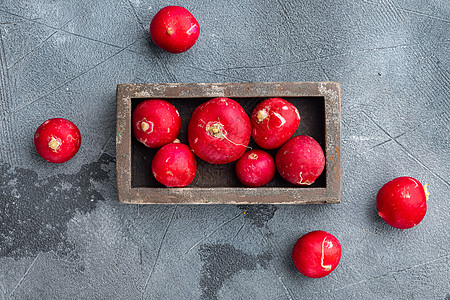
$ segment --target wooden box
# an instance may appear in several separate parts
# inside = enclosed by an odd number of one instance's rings
[[[335,82],[282,82],[278,83],[197,83],[175,84],[119,84],[117,90],[117,126],[116,147],[118,200],[123,203],[138,204],[298,204],[325,203],[340,203],[342,198],[341,128],[341,113],[340,84]],[[264,187],[254,188],[244,187],[237,179],[234,169],[235,163],[224,165],[211,165],[197,158],[198,166],[196,178],[187,188],[167,188],[158,183],[151,174],[151,161],[158,149],[149,149],[136,140],[132,132],[131,119],[133,109],[142,101],[154,98],[163,99],[175,105],[181,115],[182,125],[179,137],[182,143],[187,143],[187,129],[191,114],[198,105],[215,97],[229,97],[240,103],[249,116],[257,103],[268,97],[281,97],[289,101],[298,108],[301,116],[300,126],[294,136],[305,134],[314,137],[321,145],[326,155],[326,165],[323,174],[310,186],[294,186],[284,181],[278,173],[272,181]],[[249,146],[258,149],[252,139]],[[268,151],[274,157],[277,149]]]

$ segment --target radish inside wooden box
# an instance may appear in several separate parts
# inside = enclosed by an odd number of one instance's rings
[[[334,82],[314,83],[292,82],[294,83],[232,83],[204,84],[126,84],[118,86],[117,99],[117,177],[119,201],[125,203],[182,203],[186,204],[203,203],[227,203],[231,204],[246,203],[284,203],[288,204],[303,203],[341,203],[342,184],[341,179],[341,134],[340,89],[339,84]],[[297,107],[301,116],[300,125],[294,135],[307,135],[313,137],[321,146],[325,154],[326,162],[324,171],[311,186],[293,186],[287,182],[277,173],[272,181],[263,187],[253,188],[246,187],[239,182],[235,172],[235,162],[222,165],[214,165],[197,158],[198,167],[195,179],[189,186],[182,188],[168,188],[156,181],[151,172],[151,162],[158,149],[147,148],[134,137],[131,127],[131,114],[137,105],[146,99],[162,99],[174,105],[181,115],[181,131],[178,137],[182,143],[188,144],[188,124],[194,109],[201,104],[215,97],[227,97],[237,101],[245,110],[249,117],[258,103],[270,97],[282,97]],[[248,145],[253,149],[260,149],[252,139]],[[278,149],[265,150],[274,157]]]

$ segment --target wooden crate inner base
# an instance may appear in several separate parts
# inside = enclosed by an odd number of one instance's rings
[[[294,136],[299,135],[308,135],[316,139],[325,151],[325,126],[324,97],[282,97],[297,107],[301,116],[300,126]],[[136,188],[141,187],[166,188],[155,180],[151,173],[151,162],[158,149],[150,149],[138,142],[132,133],[131,142],[131,187]],[[207,163],[202,160],[197,158],[198,167],[196,176],[194,180],[187,188],[204,187],[244,187],[237,179],[234,171],[235,163],[223,165],[214,165]],[[187,144],[188,142],[187,130],[190,117],[195,108],[202,103],[212,98],[197,98],[167,99],[161,98],[173,104],[178,110],[181,116],[182,123],[179,138],[181,142]],[[256,98],[231,98],[241,104],[249,116],[257,104],[267,97],[258,97]],[[280,175],[276,173],[275,178],[265,187],[294,187],[282,179]],[[313,185],[297,188],[303,188],[326,187],[326,169],[318,179],[317,179]],[[141,102],[147,99],[132,98],[132,111]],[[249,146],[254,149],[260,149],[251,138]],[[272,150],[266,150],[275,158],[277,149]]]

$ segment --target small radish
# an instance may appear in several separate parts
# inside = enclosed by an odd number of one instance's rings
[[[150,30],[151,38],[157,46],[166,51],[173,53],[179,53],[184,52],[191,48],[196,42],[200,33],[200,27],[194,16],[185,8],[178,6],[168,6],[161,9],[153,18],[150,25]]]
[[[267,149],[274,149],[280,147],[295,133],[300,123],[300,115],[297,108],[289,102],[281,98],[270,98],[263,101],[256,106],[251,116],[252,130],[252,136],[255,142],[261,147]]]
[[[274,160],[271,155],[264,151],[260,150],[250,150],[243,155],[237,162],[235,168],[237,176],[240,182],[247,186],[255,187],[262,186],[268,183],[274,177],[275,173],[275,164]]]
[[[45,160],[52,163],[63,163],[71,159],[76,154],[80,147],[81,141],[81,137],[80,132],[75,124],[63,118],[54,118],[46,121],[39,126],[36,131],[34,137],[34,141],[37,152]]]
[[[421,222],[426,213],[427,207],[426,203],[429,195],[427,188],[428,184],[423,186],[418,180],[411,177],[398,177],[386,183],[378,192],[376,200],[376,206],[379,216],[388,224],[399,229],[407,229],[415,226]]]
[[[251,124],[249,118],[243,108],[235,101],[231,99],[221,97],[212,99],[202,104],[195,109],[190,120],[188,128],[188,138],[189,144],[195,154],[200,158],[211,164],[224,164],[232,162],[240,158],[247,148],[250,139],[251,131]]]
[[[310,185],[320,176],[324,169],[325,165],[325,158],[323,150],[317,141],[311,137],[304,135],[294,137],[284,144],[278,151],[276,155],[276,166],[281,176],[287,181],[295,185]]]
[[[331,234],[324,231],[314,231],[306,234],[299,238],[293,248],[292,257],[294,264],[299,272],[308,277],[313,278],[320,278],[328,275],[338,266],[341,256],[341,246],[337,238]]]
[[[180,132],[181,124],[180,114],[173,105],[166,101],[158,99],[152,99],[141,102],[135,109],[132,116],[132,124],[135,137],[143,144],[150,148],[158,148],[175,140]]]
[[[174,142],[166,145],[159,149],[152,161],[152,173],[156,180],[167,187],[183,187],[189,185],[194,179],[196,174],[197,164],[195,157],[188,146],[179,142],[179,140],[175,140]]]

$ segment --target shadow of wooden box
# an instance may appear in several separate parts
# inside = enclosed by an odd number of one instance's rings
[[[118,200],[122,203],[137,204],[301,204],[340,203],[342,198],[341,112],[340,85],[336,82],[288,82],[268,83],[194,83],[172,84],[120,84],[117,88],[117,124],[116,147]],[[198,165],[197,174],[194,180],[189,186],[182,188],[167,188],[158,183],[151,174],[151,161],[158,149],[149,149],[136,140],[132,132],[131,119],[133,109],[142,101],[154,98],[163,99],[173,104],[178,110],[181,116],[182,124],[179,139],[187,145],[187,129],[191,114],[198,105],[215,97],[228,97],[239,102],[249,116],[258,102],[271,97],[282,97],[296,106],[301,114],[300,126],[294,135],[309,135],[316,139],[324,150],[326,158],[325,171],[311,186],[294,186],[284,181],[278,173],[273,180],[264,187],[250,188],[243,186],[237,179],[234,169],[235,163],[223,165],[213,165],[197,159]],[[249,146],[255,149],[259,148],[251,139]],[[275,157],[277,149],[267,151]]]

